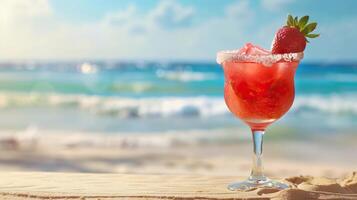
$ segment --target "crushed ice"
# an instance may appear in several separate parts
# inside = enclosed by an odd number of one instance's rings
[[[270,66],[275,63],[281,61],[288,61],[286,62],[298,61],[302,59],[304,55],[303,52],[296,53],[276,54],[272,54],[265,50],[257,46],[251,45],[253,44],[247,43],[243,48],[239,50],[227,51],[221,51],[217,53],[217,58],[216,60],[218,64],[222,64],[224,62],[229,61],[252,62],[254,62],[262,64],[266,66]]]

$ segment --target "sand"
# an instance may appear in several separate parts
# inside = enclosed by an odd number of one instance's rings
[[[244,155],[236,155],[235,151],[236,147],[234,145],[221,147],[214,146],[196,147],[178,147],[174,149],[150,148],[121,149],[111,148],[95,149],[95,148],[43,149],[38,149],[33,151],[25,150],[0,150],[0,171],[42,171],[65,172],[108,173],[152,173],[175,174],[193,174],[216,175],[228,175],[245,176],[249,174],[251,163],[251,155],[250,148],[241,148],[240,152]],[[355,164],[352,160],[350,164],[342,163],[336,163],[332,165],[327,162],[321,162],[312,161],[307,158],[306,162],[292,158],[287,158],[283,156],[273,155],[275,156],[265,156],[265,170],[267,175],[272,176],[285,177],[300,174],[305,174],[317,176],[340,177],[355,169]]]
[[[0,189],[1,199],[59,199],[64,198],[73,199],[122,199],[126,195],[131,197],[135,196],[147,199],[182,197],[194,199],[198,197],[202,198],[278,199],[357,199],[357,177],[356,172],[357,160],[353,157],[357,150],[355,145],[345,145],[337,140],[333,140],[329,143],[325,141],[324,145],[311,141],[304,141],[284,140],[265,143],[264,159],[265,173],[270,177],[289,177],[284,180],[291,184],[292,188],[284,191],[279,191],[268,189],[256,189],[245,193],[228,191],[226,187],[228,183],[239,180],[243,180],[250,173],[252,148],[249,140],[227,143],[193,143],[189,141],[161,137],[131,136],[126,138],[106,137],[95,135],[74,135],[70,137],[59,135],[46,135],[39,137],[25,137],[21,138],[9,136],[0,138]],[[151,196],[147,193],[125,193],[125,191],[141,191],[150,190],[154,192]],[[127,190],[119,184],[131,182],[133,188]],[[172,182],[170,187],[165,187],[169,176],[178,182]],[[76,176],[84,177],[85,182],[76,182]],[[57,176],[70,178],[57,182]],[[126,176],[136,176],[135,180],[126,180]],[[207,184],[211,187],[202,187],[202,183]],[[43,193],[50,189],[49,193]]]
[[[134,174],[138,173],[143,174],[147,173],[178,174],[226,175],[229,176],[246,176],[250,173],[252,149],[250,142],[246,143],[219,145],[215,144],[199,145],[180,145],[164,147],[121,147],[109,146],[109,147],[85,145],[71,146],[48,146],[38,145],[34,147],[25,146],[18,148],[4,148],[0,150],[0,171],[38,171],[61,172],[109,173],[130,173]],[[310,149],[305,144],[289,143],[283,142],[280,144],[266,144],[264,159],[265,171],[268,176],[285,177],[303,174],[303,175],[324,176],[332,178],[341,177],[346,175],[350,172],[356,170],[357,162],[355,159],[348,159],[355,149],[342,150],[338,155],[338,149],[334,152],[330,152],[322,148]],[[322,151],[325,155],[320,155]]]

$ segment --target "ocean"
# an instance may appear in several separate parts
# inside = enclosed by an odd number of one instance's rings
[[[222,68],[217,63],[191,62],[128,62],[106,61],[74,62],[9,62],[0,64],[0,132],[18,132],[35,131],[41,134],[49,134],[54,131],[69,134],[73,132],[107,134],[119,134],[187,133],[188,138],[191,132],[200,132],[208,134],[227,132],[236,133],[244,138],[249,136],[247,126],[234,117],[228,110],[223,99],[223,84],[224,80]],[[300,138],[312,136],[317,137],[340,134],[345,136],[356,135],[357,123],[357,63],[307,63],[303,62],[299,66],[295,79],[296,95],[293,106],[283,118],[273,124],[268,130],[269,134],[278,136],[273,138]]]

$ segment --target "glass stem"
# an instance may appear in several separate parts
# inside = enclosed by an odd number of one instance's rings
[[[254,147],[253,164],[252,170],[249,179],[257,183],[266,181],[268,179],[264,176],[263,171],[263,165],[262,161],[263,151],[263,136],[265,132],[265,130],[252,130],[253,143]]]

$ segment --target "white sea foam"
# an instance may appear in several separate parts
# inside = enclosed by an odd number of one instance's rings
[[[294,102],[294,106],[293,108],[295,111],[314,110],[327,113],[332,113],[336,114],[341,113],[347,113],[357,115],[357,96],[354,94],[349,94],[341,95],[333,94],[335,95],[324,96],[314,95],[297,97]]]
[[[138,98],[112,97],[77,95],[49,94],[43,94],[35,93],[30,95],[15,93],[2,93],[0,96],[0,108],[15,107],[36,107],[40,106],[47,107],[69,107],[89,112],[100,115],[109,115],[122,118],[142,118],[159,117],[164,118],[182,116],[207,117],[220,116],[230,114],[222,97],[209,97],[205,96],[197,97],[152,97]],[[295,99],[292,112],[319,112],[335,114],[348,114],[357,115],[357,96],[354,94],[335,94],[333,95],[311,95],[297,96]]]
[[[250,135],[246,133],[246,129],[228,128],[205,130],[165,131],[167,132],[145,133],[134,133],[118,132],[115,134],[111,134],[99,132],[93,133],[86,132],[66,131],[61,130],[57,131],[41,129],[31,126],[22,131],[9,131],[9,130],[0,132],[0,142],[2,146],[6,145],[10,148],[18,148],[32,150],[40,147],[63,148],[89,147],[108,148],[128,148],[151,147],[158,147],[162,148],[180,145],[192,145],[214,143],[230,143],[245,140],[250,140]]]
[[[240,50],[231,50],[233,51],[227,50],[229,51],[221,51],[217,53],[217,57],[216,60],[218,64],[221,64],[227,61],[246,62],[253,62],[260,63],[266,66],[269,66],[277,62],[281,61],[285,61],[289,62],[294,61],[300,61],[303,57],[304,56],[303,52],[296,53],[278,54],[258,55],[254,55],[242,54],[241,55]]]
[[[107,114],[125,118],[146,117],[158,117],[183,116],[198,116],[203,117],[226,114],[227,110],[223,98],[217,97],[157,97],[137,98],[115,97],[92,96],[82,95],[74,95],[44,94],[34,93],[29,95],[14,93],[7,93],[5,94],[0,94],[0,107],[26,107],[39,106],[62,107],[73,107],[99,114]]]

